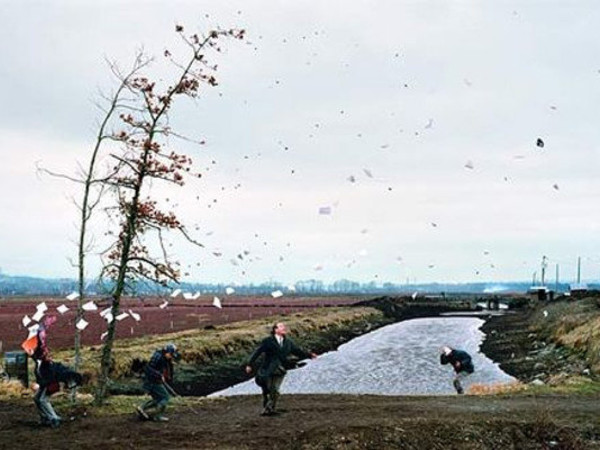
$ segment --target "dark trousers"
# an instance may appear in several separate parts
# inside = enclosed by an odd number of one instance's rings
[[[161,383],[155,383],[145,382],[143,387],[150,395],[152,397],[151,400],[147,401],[143,404],[141,406],[143,410],[147,410],[153,408],[157,408],[157,416],[161,416],[164,412],[168,403],[170,396],[165,386]]]
[[[275,411],[276,405],[280,394],[279,390],[282,383],[285,375],[275,375],[264,378],[261,384],[263,399],[263,406],[266,412],[271,412]]]

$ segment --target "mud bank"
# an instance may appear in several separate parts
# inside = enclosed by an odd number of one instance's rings
[[[490,317],[481,328],[486,335],[480,349],[487,357],[498,363],[503,371],[525,383],[545,384],[559,378],[571,376],[591,376],[587,361],[579,354],[571,349],[552,340],[544,328],[537,326],[537,319],[549,307],[542,305],[515,310],[505,315]]]

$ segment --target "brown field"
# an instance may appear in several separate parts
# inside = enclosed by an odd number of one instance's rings
[[[212,306],[213,294],[192,300],[152,297],[127,298],[122,301],[122,311],[126,312],[130,309],[141,316],[141,320],[137,322],[129,317],[117,323],[117,338],[126,338],[162,334],[254,319],[303,311],[315,308],[349,305],[362,301],[365,297],[306,297],[286,296],[276,299],[270,297],[240,296],[218,296],[221,300],[223,308],[219,309]],[[0,339],[2,350],[7,351],[18,349],[28,333],[21,321],[25,315],[31,316],[35,313],[37,304],[45,300],[49,308],[45,315],[55,315],[58,319],[49,335],[49,345],[54,349],[67,348],[73,345],[77,302],[58,298],[30,298],[8,299],[0,299]],[[101,335],[106,329],[106,321],[99,316],[99,312],[110,305],[106,300],[93,298],[98,306],[98,311],[87,311],[84,319],[90,323],[82,334],[83,345],[97,345],[101,343]],[[55,310],[63,303],[71,309],[62,315]],[[170,304],[163,310],[158,306],[168,299]]]

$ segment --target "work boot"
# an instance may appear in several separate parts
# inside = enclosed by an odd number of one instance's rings
[[[454,379],[453,384],[456,390],[459,395],[464,393],[463,389],[459,381],[460,380],[455,380]]]

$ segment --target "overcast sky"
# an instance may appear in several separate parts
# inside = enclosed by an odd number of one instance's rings
[[[555,263],[560,263],[562,280],[573,280],[577,255],[583,257],[583,278],[600,278],[600,126],[600,6],[597,1],[253,1],[94,1],[3,1],[0,35],[0,150],[3,162],[0,166],[0,267],[4,273],[56,277],[77,275],[68,260],[76,255],[77,211],[71,200],[81,193],[67,182],[36,174],[36,161],[48,168],[71,173],[87,161],[101,113],[94,106],[99,90],[109,93],[114,84],[104,58],[129,66],[138,47],[159,57],[165,49],[181,49],[174,24],[201,32],[216,26],[246,28],[249,42],[229,41],[219,58],[219,87],[206,91],[196,103],[182,102],[174,107],[173,126],[188,137],[207,139],[204,147],[173,141],[174,148],[190,154],[205,177],[175,192],[154,184],[154,196],[167,199],[207,249],[191,248],[173,237],[172,256],[182,262],[189,281],[240,283],[276,280],[287,282],[308,278],[403,282],[528,280],[546,254],[553,280]],[[91,255],[89,276],[97,275],[98,257]],[[106,222],[98,213],[96,228],[99,237]],[[243,250],[249,252],[243,261],[231,262]]]

